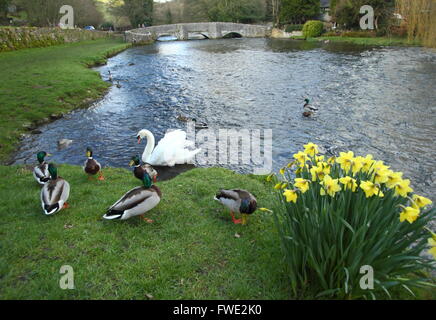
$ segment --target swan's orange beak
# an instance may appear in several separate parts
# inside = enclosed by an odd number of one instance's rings
[[[142,143],[141,142],[141,138],[139,135],[137,138],[138,144]]]

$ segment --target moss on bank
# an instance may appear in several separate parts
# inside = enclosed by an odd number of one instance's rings
[[[58,115],[80,107],[88,106],[90,102],[100,97],[110,85],[102,80],[98,72],[92,70],[86,67],[105,63],[107,58],[114,55],[130,46],[121,40],[112,38],[61,45],[43,48],[27,49],[10,52],[0,53],[0,107],[0,163],[6,163],[19,141],[21,135],[37,125],[50,121],[50,115]]]

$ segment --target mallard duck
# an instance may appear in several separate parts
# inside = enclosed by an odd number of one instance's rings
[[[185,122],[191,121],[192,120],[188,117],[182,115],[178,115],[177,118],[178,121]]]
[[[130,162],[129,165],[130,167],[134,166],[134,168],[133,172],[135,177],[142,181],[145,173],[149,173],[149,176],[152,177],[154,183],[156,182],[158,173],[157,172],[150,164],[146,163],[145,163],[141,165],[140,163],[140,159],[139,155],[135,155],[137,156],[132,157]]]
[[[217,194],[214,199],[220,202],[225,206],[230,209],[232,220],[235,224],[241,224],[241,222],[244,226],[247,222],[248,216],[255,212],[257,208],[257,201],[255,197],[248,191],[239,189],[227,190],[221,189]],[[240,219],[235,219],[234,212],[241,214],[242,218]]]
[[[50,174],[48,170],[48,165],[45,161],[45,157],[52,156],[44,151],[37,153],[37,159],[39,163],[39,165],[35,166],[33,171],[33,175],[35,179],[38,183],[42,185],[46,184],[49,180],[50,178]]]
[[[194,122],[195,128],[198,129],[207,129],[208,127],[208,125],[204,122],[198,122],[195,118],[191,120],[193,121],[191,122]]]
[[[306,98],[304,101],[305,101],[305,103],[303,107],[304,110],[303,115],[305,117],[310,117],[315,114],[315,113],[318,109],[310,105],[310,103],[309,99]]]
[[[153,220],[145,218],[144,214],[158,205],[162,196],[160,189],[152,183],[152,179],[154,179],[152,167],[149,167],[144,173],[142,177],[143,186],[136,187],[125,194],[113,205],[109,208],[107,212],[103,217],[104,219],[111,220],[126,220],[134,216],[138,216],[148,223],[152,223]]]
[[[86,153],[87,159],[84,164],[83,169],[88,175],[88,179],[92,179],[90,178],[98,173],[99,173],[98,181],[99,180],[104,180],[104,177],[102,172],[100,163],[94,159],[93,158],[93,153],[92,149],[88,147],[86,150]]]
[[[50,174],[51,178],[43,187],[41,191],[41,204],[45,214],[50,215],[54,214],[65,208],[65,209],[69,207],[67,201],[69,197],[70,190],[70,186],[68,182],[57,174],[57,168],[51,162],[48,166],[48,170]]]
[[[122,87],[119,81],[117,81],[116,86],[117,88],[121,88]]]
[[[194,122],[195,128],[198,129],[207,129],[208,127],[208,125],[204,122],[199,122],[194,118],[190,118],[182,115],[178,115],[176,119],[182,122]]]

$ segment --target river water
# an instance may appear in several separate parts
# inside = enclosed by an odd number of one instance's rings
[[[393,169],[403,171],[417,190],[436,201],[436,52],[422,48],[378,47],[367,47],[345,44],[310,43],[302,41],[263,39],[210,40],[158,42],[152,45],[132,48],[110,59],[107,65],[96,68],[106,81],[109,69],[115,80],[119,80],[121,89],[114,85],[103,99],[88,109],[73,112],[62,119],[41,127],[42,134],[31,136],[24,140],[15,158],[16,163],[34,163],[37,150],[44,150],[54,154],[52,160],[59,163],[83,164],[86,146],[92,146],[95,155],[103,165],[125,167],[132,154],[141,154],[144,146],[136,144],[135,133],[144,128],[151,130],[159,140],[168,128],[186,128],[176,117],[181,114],[206,122],[212,128],[247,129],[273,129],[273,167],[276,171],[304,144],[311,141],[336,151],[352,150],[357,154],[372,154],[390,164]],[[308,97],[319,110],[315,118],[302,118],[303,97]],[[57,150],[57,141],[65,138],[75,141],[71,146],[62,150]],[[242,173],[251,172],[252,165],[226,165]]]

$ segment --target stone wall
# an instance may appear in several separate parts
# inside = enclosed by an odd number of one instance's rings
[[[279,39],[283,38],[288,39],[295,36],[303,36],[303,35],[302,31],[294,31],[289,33],[284,31],[284,30],[279,29],[276,28],[272,29],[271,38],[279,38]]]
[[[20,27],[16,28],[12,27],[0,27],[0,52],[17,50],[21,49],[39,47],[44,47],[66,43],[75,42],[105,38],[111,36],[110,32],[94,31],[90,31],[78,29],[64,30],[57,28]]]

